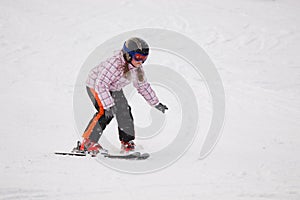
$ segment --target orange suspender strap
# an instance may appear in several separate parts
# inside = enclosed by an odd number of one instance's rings
[[[102,104],[99,98],[97,93],[94,89],[90,88],[89,88],[99,107],[99,110],[97,115],[95,116],[94,117],[86,130],[83,135],[83,139],[84,138],[88,139],[91,134],[94,128],[98,122],[98,121],[104,113],[104,109]]]

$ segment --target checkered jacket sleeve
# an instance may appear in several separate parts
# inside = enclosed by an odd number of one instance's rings
[[[142,66],[135,70],[135,75],[133,80],[133,84],[136,89],[137,89],[138,93],[142,95],[147,102],[152,106],[158,105],[159,101],[155,93],[150,84],[150,83],[147,82],[145,74]]]

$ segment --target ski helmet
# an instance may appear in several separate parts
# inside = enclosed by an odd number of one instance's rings
[[[125,41],[122,51],[123,51],[123,55],[124,57],[127,62],[131,62],[133,58],[138,61],[145,61],[149,53],[149,46],[147,43],[147,42],[140,38],[134,37]]]

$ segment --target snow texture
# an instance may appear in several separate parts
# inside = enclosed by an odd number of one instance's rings
[[[79,199],[166,200],[194,200],[198,199],[221,200],[296,200],[300,199],[300,55],[300,0],[209,0],[195,1],[167,0],[157,1],[135,0],[108,1],[94,0],[14,0],[0,0],[0,6],[0,92],[1,126],[0,199],[54,199],[75,200]],[[122,32],[145,27],[161,28],[177,31],[189,37],[202,46],[215,64],[223,81],[226,95],[226,120],[221,139],[212,153],[204,160],[198,159],[202,141],[201,137],[197,137],[193,145],[183,157],[170,167],[154,173],[138,175],[117,172],[100,164],[92,158],[57,157],[52,153],[59,149],[68,149],[74,146],[78,137],[74,123],[72,102],[75,81],[82,64],[88,56],[99,44]],[[137,104],[136,110],[145,109],[145,104]]]

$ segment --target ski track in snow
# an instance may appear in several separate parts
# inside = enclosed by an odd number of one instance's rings
[[[95,1],[89,0],[59,1],[37,0],[17,1],[1,0],[0,5],[0,16],[1,122],[1,135],[0,148],[2,152],[0,166],[0,200],[31,199],[119,199],[160,200],[169,199],[192,200],[196,199],[223,200],[282,200],[300,200],[300,136],[300,62],[299,58],[300,34],[300,5],[298,0],[270,0],[178,1],[162,1],[158,3],[143,0],[137,1]],[[81,66],[91,51],[104,41],[122,32],[143,27],[165,28],[183,33],[204,48],[218,69],[224,84],[226,96],[226,121],[222,136],[213,153],[204,160],[198,160],[203,136],[198,136],[189,151],[177,162],[171,166],[155,173],[135,175],[118,172],[101,165],[92,158],[57,157],[52,153],[56,150],[68,150],[74,146],[78,137],[74,126],[72,101],[74,84]],[[200,84],[201,80],[190,79],[192,85]],[[152,158],[144,162],[151,162]]]

